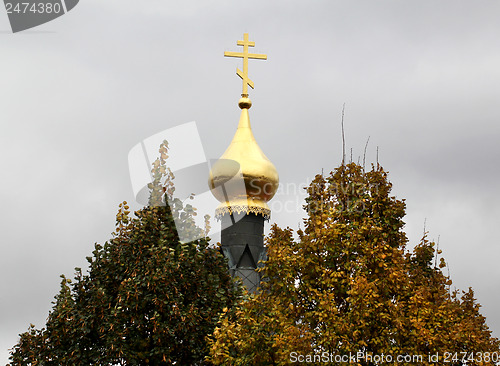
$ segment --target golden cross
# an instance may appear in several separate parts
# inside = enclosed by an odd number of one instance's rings
[[[243,53],[235,52],[224,52],[224,56],[229,57],[234,57],[243,58],[243,72],[237,68],[237,75],[242,79],[243,83],[243,88],[242,97],[248,97],[248,85],[253,89],[255,84],[249,79],[248,74],[248,59],[260,59],[267,60],[267,55],[261,54],[255,54],[249,53],[249,47],[254,47],[256,42],[250,42],[249,39],[248,33],[244,33],[244,41],[238,40],[237,43],[238,46],[243,46]]]

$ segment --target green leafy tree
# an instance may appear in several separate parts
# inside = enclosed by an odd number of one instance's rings
[[[339,364],[373,365],[378,364],[465,365],[465,355],[469,365],[492,365],[495,358],[499,356],[499,341],[492,337],[471,290],[462,294],[450,290],[451,280],[442,273],[443,259],[439,266],[434,264],[438,254],[425,236],[412,252],[406,251],[407,237],[403,231],[405,208],[405,202],[390,195],[392,186],[385,171],[378,165],[367,172],[358,164],[343,164],[328,176],[317,175],[309,187],[305,207],[308,216],[305,220],[305,229],[297,231],[297,240],[290,228],[282,229],[274,225],[267,240],[268,260],[261,271],[265,279],[260,292],[226,311],[212,337],[210,360],[217,365],[282,365],[301,360],[306,364],[316,364],[321,361]],[[339,357],[356,355],[356,360]],[[403,362],[396,361],[398,356],[403,357]],[[428,358],[438,353],[438,359]]]
[[[228,273],[226,261],[216,248],[210,247],[206,237],[189,243],[180,243],[174,220],[184,223],[183,229],[201,235],[203,231],[194,224],[195,209],[173,198],[173,175],[166,166],[168,153],[166,141],[160,148],[160,157],[154,164],[154,180],[150,187],[151,191],[150,205],[136,212],[132,219],[126,202],[121,204],[116,219],[116,231],[111,240],[102,245],[96,244],[92,256],[87,258],[90,267],[85,275],[78,267],[73,281],[62,276],[61,289],[55,299],[54,306],[48,317],[45,327],[39,330],[31,325],[28,331],[20,335],[20,339],[11,352],[11,365],[198,365],[207,364],[204,359],[208,352],[206,336],[211,334],[223,309],[232,305],[240,295],[240,290]],[[167,199],[176,208],[171,210],[169,205],[164,205]]]

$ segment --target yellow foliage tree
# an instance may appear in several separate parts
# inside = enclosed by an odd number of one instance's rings
[[[265,279],[258,294],[248,297],[236,307],[226,310],[211,339],[210,361],[217,365],[281,365],[293,363],[312,364],[316,363],[371,365],[383,364],[414,365],[493,365],[500,356],[499,341],[491,336],[471,289],[462,295],[450,289],[451,280],[443,274],[436,260],[435,244],[424,237],[411,253],[406,250],[407,238],[403,231],[405,202],[390,195],[392,184],[388,181],[386,172],[378,165],[367,172],[359,165],[352,163],[339,167],[327,177],[317,176],[308,188],[305,209],[308,215],[304,230],[298,230],[296,240],[291,228],[281,229],[274,224],[267,240],[268,260],[261,271]]]

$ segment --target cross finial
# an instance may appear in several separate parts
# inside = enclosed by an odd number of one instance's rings
[[[260,59],[267,60],[267,55],[261,54],[255,54],[249,53],[249,47],[255,47],[255,42],[249,41],[248,33],[244,33],[244,41],[238,40],[236,45],[243,46],[243,52],[224,52],[224,56],[229,57],[234,57],[243,58],[243,72],[237,68],[237,75],[241,78],[243,82],[243,86],[242,97],[248,97],[248,85],[253,89],[255,84],[249,79],[248,74],[248,59]]]

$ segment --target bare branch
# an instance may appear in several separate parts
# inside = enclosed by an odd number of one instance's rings
[[[369,136],[365,145],[364,151],[363,162],[363,170],[365,170],[365,166],[366,152],[367,148],[370,138],[370,136]]]
[[[344,124],[344,117],[345,107],[345,103],[343,104],[342,113],[341,123],[342,135],[342,153],[343,151],[342,157],[343,155],[342,161],[342,165],[345,165],[345,143]]]

